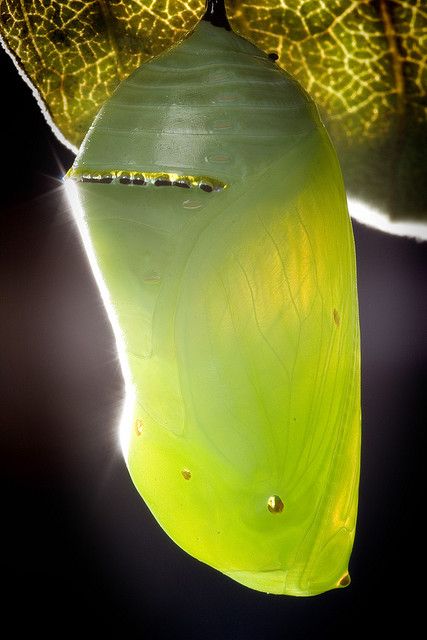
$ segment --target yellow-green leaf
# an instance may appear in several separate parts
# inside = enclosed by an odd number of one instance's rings
[[[204,13],[204,0],[150,0],[48,0],[0,0],[0,31],[4,45],[11,54],[20,70],[33,86],[46,110],[48,119],[59,137],[73,149],[79,145],[101,105],[111,94],[120,81],[127,76],[143,62],[160,53],[187,35],[195,26]]]
[[[278,53],[278,63],[296,77],[315,99],[323,112],[340,157],[348,191],[376,205],[396,219],[427,218],[427,189],[426,164],[423,156],[427,141],[426,110],[427,6],[425,0],[251,0],[226,0],[228,16],[233,29],[266,51]]]

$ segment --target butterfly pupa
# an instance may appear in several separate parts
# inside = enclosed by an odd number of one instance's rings
[[[297,83],[260,51],[239,36],[202,22],[185,41],[135,71],[103,106],[88,133],[67,179],[78,224],[115,332],[128,391],[122,437],[124,453],[132,480],[160,525],[186,552],[251,588],[271,593],[307,596],[348,585],[348,563],[354,538],[358,495],[360,432],[359,334],[354,245],[339,164],[314,103]]]

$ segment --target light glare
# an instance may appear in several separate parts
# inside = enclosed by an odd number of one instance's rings
[[[424,223],[411,221],[407,222],[397,222],[390,220],[387,214],[359,199],[348,197],[348,206],[351,217],[362,224],[387,233],[399,236],[414,238],[418,240],[427,240],[427,225]]]
[[[81,203],[78,194],[76,185],[70,180],[64,181],[66,195],[70,204],[73,216],[79,230],[81,240],[105,308],[113,330],[120,365],[125,385],[125,396],[123,401],[119,423],[118,436],[121,449],[126,462],[128,457],[132,422],[136,397],[136,391],[132,379],[126,356],[124,339],[114,307],[107,287],[98,264]]]

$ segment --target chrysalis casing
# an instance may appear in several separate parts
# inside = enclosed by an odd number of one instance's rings
[[[134,390],[124,452],[133,481],[161,526],[185,551],[251,588],[278,594],[311,595],[349,584],[348,563],[354,537],[358,489],[360,434],[359,331],[353,239],[339,165],[313,102],[292,78],[243,38],[203,22],[183,43],[145,65],[123,82],[97,115],[66,182],[74,194],[75,210],[118,340],[125,353],[124,373]]]

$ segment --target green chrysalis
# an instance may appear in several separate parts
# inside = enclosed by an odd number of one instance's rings
[[[353,238],[338,161],[315,106],[298,84],[251,44],[236,35],[203,22],[185,42],[143,66],[122,83],[97,116],[67,177],[76,213],[116,333],[128,386],[125,455],[132,479],[162,528],[186,551],[250,588],[278,594],[311,595],[349,584],[348,563],[354,538],[358,493],[360,430],[359,335]]]

